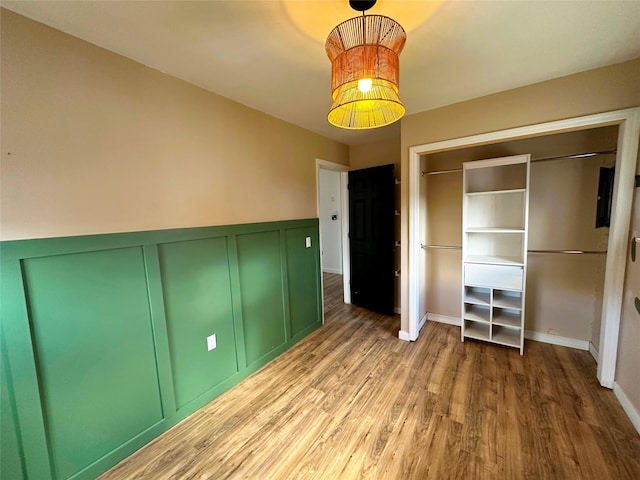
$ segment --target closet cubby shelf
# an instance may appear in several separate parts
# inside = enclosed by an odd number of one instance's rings
[[[473,321],[481,323],[490,324],[490,312],[489,307],[480,307],[473,305],[468,305],[465,309],[464,319]]]
[[[519,348],[521,345],[521,335],[519,330],[515,330],[510,328],[500,327],[499,326],[494,328],[491,338],[491,341],[498,344]]]
[[[493,325],[503,326],[510,328],[520,329],[520,312],[513,312],[503,311],[499,309],[494,309],[492,320]]]
[[[490,289],[486,288],[469,286],[465,289],[464,298],[464,302],[468,304],[472,304],[489,306],[491,297]]]
[[[483,324],[476,322],[470,322],[466,321],[464,323],[469,325],[465,328],[466,332],[466,336],[471,338],[488,341],[490,338],[490,324]]]
[[[502,291],[496,290],[493,297],[493,305],[494,307],[510,309],[515,310],[522,310],[522,301],[521,292],[514,291],[507,293],[503,293]]]

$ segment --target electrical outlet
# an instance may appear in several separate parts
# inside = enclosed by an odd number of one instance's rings
[[[207,350],[210,351],[216,348],[217,344],[216,339],[216,334],[214,334],[207,337]]]
[[[307,248],[311,248],[311,237],[306,237],[305,242],[306,249]]]

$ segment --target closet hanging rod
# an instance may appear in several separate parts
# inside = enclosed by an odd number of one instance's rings
[[[595,251],[573,250],[527,250],[528,253],[540,253],[563,254],[607,254],[607,251]]]
[[[421,248],[424,249],[428,248],[441,249],[450,249],[461,250],[462,247],[460,246],[437,245],[429,245],[421,244]]]
[[[527,253],[540,253],[563,254],[607,254],[607,251],[596,251],[574,250],[528,250]],[[463,247],[459,246],[441,245],[429,245],[421,244],[421,248],[424,249],[430,248],[435,249],[450,249],[459,250]]]
[[[540,162],[558,160],[563,159],[586,158],[595,156],[613,154],[617,153],[617,150],[610,150],[606,151],[596,152],[571,155],[567,155],[551,157],[545,157],[538,159],[531,159],[531,163]]]
[[[579,154],[550,157],[546,157],[538,159],[532,159],[531,162],[540,162],[557,160],[561,159],[584,158],[596,156],[601,155],[613,154],[617,153],[617,150],[609,150],[607,151],[595,152]],[[421,171],[421,176],[458,172],[464,171],[460,168],[460,169],[439,170],[431,171]]]
[[[450,173],[459,172],[463,172],[462,168],[458,169],[441,170],[431,171],[421,171],[421,176],[428,175],[432,175]]]

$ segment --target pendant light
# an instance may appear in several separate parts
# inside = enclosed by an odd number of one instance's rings
[[[405,108],[399,96],[399,57],[406,40],[406,32],[394,19],[380,15],[365,15],[365,11],[375,5],[375,1],[350,0],[351,8],[362,11],[362,15],[342,22],[331,31],[326,41],[325,48],[332,65],[332,93],[333,103],[328,114],[328,121],[337,127],[349,129],[371,129],[391,124],[401,118],[405,112]]]

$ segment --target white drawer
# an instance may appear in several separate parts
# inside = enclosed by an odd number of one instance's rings
[[[464,283],[468,285],[486,286],[500,289],[517,290],[522,290],[523,282],[523,267],[519,266],[489,265],[479,264],[465,264],[464,269]]]

